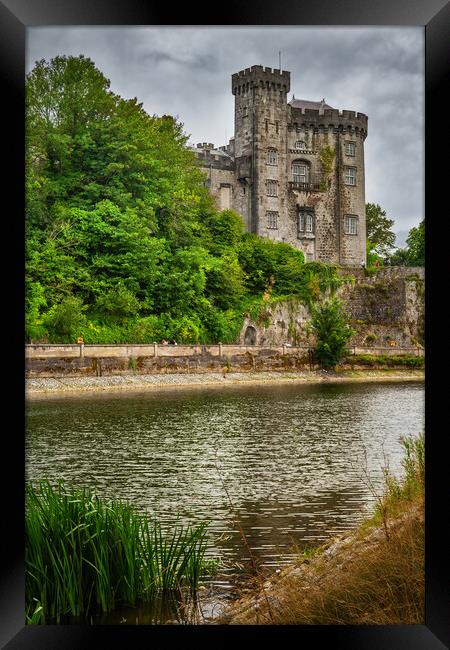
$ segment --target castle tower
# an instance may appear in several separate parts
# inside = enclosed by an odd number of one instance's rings
[[[333,108],[324,100],[286,99],[290,88],[290,72],[256,65],[232,75],[232,92],[235,98],[235,133],[234,146],[219,152],[215,150],[208,160],[217,167],[215,195],[229,193],[228,204],[242,216],[248,231],[273,240],[285,242],[302,251],[306,261],[318,261],[358,267],[366,261],[365,175],[364,164],[364,142],[367,135],[368,119],[366,114]],[[228,156],[229,160],[218,160],[219,153]]]
[[[249,231],[265,236],[270,236],[272,231],[276,234],[276,227],[267,227],[268,223],[274,226],[285,217],[287,209],[287,180],[285,176],[287,147],[287,127],[288,113],[287,94],[290,89],[290,72],[273,69],[257,65],[232,75],[232,92],[235,97],[235,155],[237,184],[234,200],[234,207],[243,216]]]

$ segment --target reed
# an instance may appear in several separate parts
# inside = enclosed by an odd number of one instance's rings
[[[119,604],[134,604],[139,601],[149,602],[158,594],[183,590],[196,591],[201,577],[210,572],[214,564],[205,559],[207,526],[203,523],[195,526],[175,526],[172,531],[163,533],[161,525],[155,520],[151,521],[128,504],[119,500],[107,502],[97,497],[90,488],[68,489],[62,481],[53,486],[48,480],[41,480],[36,487],[28,485],[26,489],[26,623],[59,623],[67,618],[84,619],[101,612],[110,612]]]

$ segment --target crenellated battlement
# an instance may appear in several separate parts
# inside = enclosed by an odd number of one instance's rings
[[[324,109],[301,108],[290,105],[290,128],[294,128],[297,126],[316,128],[320,130],[329,129],[349,130],[359,132],[366,138],[368,130],[368,116],[362,113],[350,110]]]
[[[256,87],[263,88],[269,91],[282,91],[286,94],[290,89],[290,72],[278,69],[274,69],[260,65],[256,65],[240,71],[232,75],[232,91],[233,95],[240,94],[244,94],[252,88]]]

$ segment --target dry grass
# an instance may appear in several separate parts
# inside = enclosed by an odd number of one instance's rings
[[[300,560],[297,566],[286,571],[277,578],[270,579],[271,585],[266,591],[264,598],[256,594],[238,601],[220,623],[243,624],[271,624],[351,625],[424,624],[424,531],[423,498],[416,497],[408,506],[404,513],[389,523],[389,539],[382,528],[375,528],[345,536],[331,544],[310,560]],[[267,599],[270,604],[270,614],[267,610]]]

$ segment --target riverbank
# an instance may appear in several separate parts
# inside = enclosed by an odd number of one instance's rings
[[[424,624],[424,502],[422,494],[409,502],[383,525],[362,526],[357,530],[332,539],[318,549],[314,549],[301,555],[296,563],[251,585],[245,594],[210,624],[247,625],[251,624],[338,625],[342,624],[353,625]]]
[[[424,435],[401,438],[404,451],[403,464],[404,476],[399,481],[386,468],[384,492],[376,496],[376,506],[372,516],[365,520],[354,530],[335,537],[318,547],[304,549],[298,553],[295,563],[270,575],[255,574],[253,581],[239,599],[230,605],[213,623],[220,624],[365,625],[423,624],[425,619],[424,514],[425,467],[425,446]]]
[[[173,389],[225,388],[243,385],[262,385],[294,383],[306,384],[311,383],[379,382],[388,381],[424,381],[424,371],[420,369],[390,369],[347,369],[334,372],[320,371],[287,372],[203,373],[184,373],[152,374],[141,375],[137,374],[115,375],[96,377],[55,377],[26,379],[26,399],[37,399],[78,395],[139,392]]]

